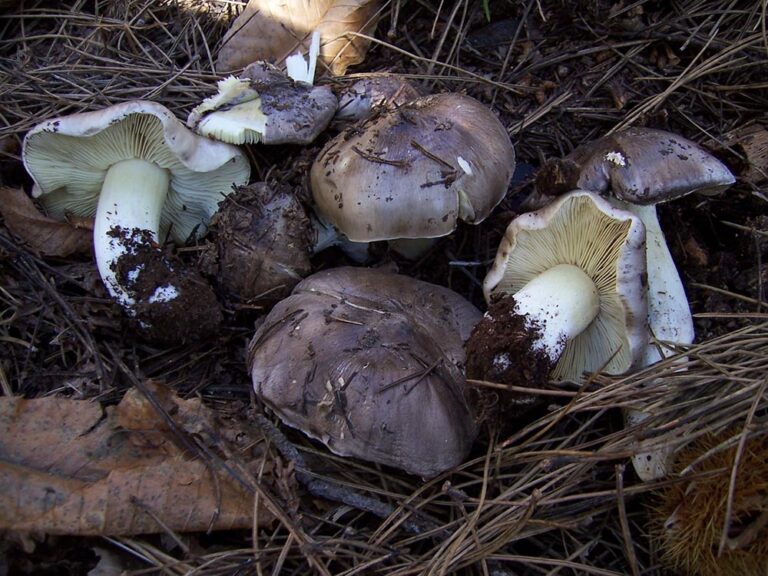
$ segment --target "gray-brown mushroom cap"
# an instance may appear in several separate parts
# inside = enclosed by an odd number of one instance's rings
[[[403,238],[432,238],[447,235],[455,229],[459,219],[476,224],[482,222],[504,197],[515,166],[514,150],[504,127],[488,108],[470,97],[457,94],[441,94],[420,98],[395,109],[385,111],[360,125],[354,125],[329,142],[315,161],[311,170],[312,193],[319,215],[354,242],[365,242]]]
[[[339,96],[339,105],[334,118],[334,122],[351,122],[365,120],[383,107],[398,107],[422,96],[418,89],[405,78],[397,75],[386,75],[362,78],[341,92]]]
[[[232,144],[309,144],[327,127],[336,112],[338,103],[336,97],[327,86],[315,86],[302,82],[297,82],[265,62],[256,62],[245,68],[239,78],[228,77],[218,82],[218,93],[205,100],[190,113],[187,120],[188,127],[205,136]]]
[[[215,238],[215,250],[206,252],[204,263],[208,273],[216,278],[219,288],[233,306],[269,306],[288,296],[295,285],[311,273],[310,250],[310,223],[299,200],[289,187],[275,183],[256,182],[245,186],[238,187],[220,203],[218,212],[213,216],[211,229]]]
[[[276,305],[256,332],[249,347],[249,365],[256,394],[288,424],[323,442],[336,454],[356,457],[392,466],[429,478],[460,463],[468,452],[476,433],[474,419],[464,397],[464,342],[481,315],[475,307],[449,289],[380,270],[353,268],[338,268],[317,273],[298,284],[291,296]]]
[[[734,177],[725,165],[697,144],[681,136],[661,130],[645,128],[630,128],[587,143],[576,148],[555,168],[563,180],[560,184],[566,191],[578,188],[603,193],[609,190],[620,200],[636,204],[653,204],[674,199],[692,192],[712,194],[722,191],[734,183]],[[545,194],[549,190],[539,189]]]

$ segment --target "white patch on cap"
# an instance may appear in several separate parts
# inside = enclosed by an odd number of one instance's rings
[[[618,166],[624,167],[627,165],[626,160],[623,154],[617,151],[610,151],[605,156],[605,160],[614,164]]]
[[[469,162],[460,156],[457,157],[457,162],[461,169],[468,175],[473,175],[473,172]]]

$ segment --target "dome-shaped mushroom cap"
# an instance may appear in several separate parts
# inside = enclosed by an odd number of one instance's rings
[[[415,86],[403,77],[395,75],[364,77],[341,92],[337,111],[334,120],[345,122],[360,121],[369,118],[377,108],[388,106],[401,106],[410,101],[418,98],[422,95]]]
[[[396,109],[387,110],[361,124],[351,126],[329,142],[315,161],[311,170],[312,193],[319,215],[353,241],[364,242],[402,238],[429,238],[447,235],[455,229],[458,218],[470,223],[481,223],[504,197],[515,166],[514,150],[504,127],[488,108],[470,97],[457,94],[441,94],[416,99]]]
[[[256,393],[288,424],[325,443],[336,454],[356,457],[393,466],[429,478],[463,461],[476,434],[474,420],[464,397],[463,344],[481,315],[475,307],[451,290],[388,272],[357,268],[338,268],[317,273],[298,284],[292,295],[275,306],[254,336],[249,347],[249,367]]]
[[[650,204],[671,200],[692,192],[699,192],[711,194],[720,192],[734,183],[734,177],[725,165],[697,144],[681,136],[665,131],[646,128],[629,128],[577,147],[566,159],[574,162],[580,169],[575,187],[596,192],[612,191],[617,198],[631,203]]]
[[[134,158],[150,161],[170,172],[170,186],[161,219],[161,230],[169,230],[176,243],[182,243],[195,233],[202,233],[222,196],[231,191],[233,184],[246,184],[250,174],[248,159],[234,146],[209,140],[191,132],[165,107],[154,102],[137,100],[118,104],[102,110],[79,113],[46,121],[33,128],[25,137],[22,155],[25,166],[34,180],[33,195],[39,198],[51,216],[63,219],[67,213],[89,217],[95,213],[101,188],[108,169],[117,162]]]

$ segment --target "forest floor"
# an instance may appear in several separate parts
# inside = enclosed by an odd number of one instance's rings
[[[402,273],[451,288],[484,310],[481,283],[508,222],[522,210],[539,166],[611,131],[634,125],[669,130],[701,144],[725,162],[738,178],[735,185],[718,196],[691,195],[658,207],[661,224],[685,285],[695,320],[697,343],[672,370],[670,364],[621,378],[598,376],[587,386],[567,389],[518,422],[485,428],[467,464],[427,482],[386,468],[337,457],[288,428],[279,438],[252,422],[261,409],[253,395],[244,355],[255,325],[267,310],[229,308],[216,339],[163,348],[138,339],[104,289],[89,252],[57,257],[40,255],[13,232],[11,211],[0,211],[0,389],[3,397],[85,400],[114,407],[130,389],[158,382],[177,393],[180,402],[199,399],[225,437],[226,418],[251,428],[263,467],[243,483],[270,517],[245,529],[183,533],[170,528],[153,535],[97,535],[63,531],[46,537],[9,535],[0,544],[0,574],[87,574],[105,556],[132,574],[448,574],[664,574],[649,518],[658,486],[638,480],[627,459],[637,451],[637,435],[622,428],[621,408],[653,396],[659,411],[643,434],[661,444],[675,445],[683,434],[698,437],[736,425],[741,431],[766,420],[768,242],[768,137],[768,39],[763,2],[701,0],[617,2],[533,0],[455,1],[393,0],[385,1],[367,58],[340,77],[320,77],[336,91],[369,73],[402,74],[426,93],[459,91],[480,100],[496,113],[514,142],[518,166],[509,194],[481,226],[464,226],[432,247],[428,256],[412,263],[380,249],[379,262],[393,262]],[[160,101],[182,119],[216,88],[215,55],[240,3],[214,0],[10,2],[0,17],[0,183],[4,189],[32,189],[20,157],[24,134],[42,120],[139,98]],[[301,199],[307,199],[307,170],[330,133],[309,146],[248,146],[253,181],[280,181]],[[314,271],[350,263],[334,249],[313,258]],[[320,480],[354,495],[343,503],[321,495]],[[362,494],[376,499],[386,510],[379,518],[354,499]],[[208,436],[186,452],[226,451]],[[190,245],[179,254],[195,265],[202,248]]]

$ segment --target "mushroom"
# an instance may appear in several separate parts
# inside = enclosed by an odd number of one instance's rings
[[[289,66],[289,76],[265,62],[256,62],[246,67],[239,78],[231,76],[219,81],[217,94],[206,99],[188,115],[187,126],[205,136],[233,144],[309,144],[328,126],[336,111],[338,103],[330,88],[323,86],[312,86],[316,53],[310,55],[309,65],[297,56],[301,63]],[[303,62],[305,70],[299,71]]]
[[[464,396],[463,343],[481,314],[474,306],[449,289],[385,271],[361,268],[335,268],[314,274],[297,285],[291,296],[275,305],[255,334],[249,346],[248,361],[255,392],[285,423],[324,443],[332,452],[393,466],[423,477],[431,477],[460,463],[469,451],[476,432],[474,420]]]
[[[649,325],[656,338],[688,345],[694,340],[693,322],[684,288],[659,224],[655,205],[694,192],[713,194],[723,191],[735,182],[734,178],[726,166],[694,142],[666,131],[644,128],[630,128],[580,146],[562,160],[549,161],[537,178],[537,191],[547,195],[578,188],[614,196],[621,208],[635,213],[645,224],[647,245],[649,308]],[[656,345],[650,344],[645,352],[644,365],[649,365],[664,357]]]
[[[693,321],[684,287],[658,221],[655,204],[675,199],[693,192],[716,194],[728,188],[736,180],[726,166],[694,142],[665,131],[643,128],[631,128],[580,146],[563,160],[548,162],[537,179],[537,192],[554,193],[576,186],[615,197],[614,203],[638,216],[646,226],[646,253],[648,272],[648,320],[650,331],[657,340],[685,345],[693,342],[695,337]],[[643,480],[652,480],[666,475],[672,455],[669,449],[637,453],[632,459],[635,470]],[[641,366],[649,366],[672,354],[672,350],[649,341]],[[648,417],[643,410],[629,409],[625,415],[628,425],[635,426]]]
[[[401,76],[395,75],[385,75],[381,76],[372,76],[360,79],[342,92],[339,98],[339,106],[334,118],[334,122],[343,123],[363,121],[369,118],[378,110],[389,106],[398,107],[412,100],[419,98],[421,94],[411,83]]]
[[[474,225],[482,222],[505,195],[514,170],[515,154],[506,130],[489,109],[470,97],[458,94],[439,94],[416,99],[396,109],[389,109],[361,124],[353,125],[330,141],[315,160],[311,170],[311,186],[318,216],[354,243],[382,240],[435,238],[449,234],[456,228],[459,218]]]
[[[109,293],[151,336],[153,328],[176,339],[186,339],[192,336],[186,326],[201,324],[210,327],[216,324],[216,313],[208,309],[217,302],[209,286],[189,272],[183,272],[170,260],[161,255],[158,243],[168,235],[179,245],[203,232],[222,195],[228,193],[234,184],[245,184],[250,172],[248,161],[237,148],[205,139],[190,132],[164,106],[148,101],[129,101],[102,110],[75,114],[47,121],[33,128],[24,139],[23,162],[34,181],[33,196],[38,197],[50,216],[63,219],[68,215],[95,216],[93,241],[97,267]]]
[[[495,294],[512,294],[515,306],[502,308],[505,313],[479,325],[467,344],[468,354],[492,354],[487,364],[492,367],[496,362],[513,380],[516,374],[523,374],[540,384],[549,376],[556,380],[580,380],[584,372],[601,370],[611,374],[621,373],[638,363],[647,342],[644,240],[644,228],[639,219],[630,213],[614,207],[596,195],[585,191],[575,191],[561,197],[539,211],[520,215],[509,224],[498,249],[494,263],[483,283],[485,295],[493,310]],[[493,328],[496,323],[516,328],[516,332],[504,334],[506,345],[501,342],[502,329]],[[496,342],[491,350],[486,350],[475,342]],[[491,331],[491,335],[483,337],[483,332]]]
[[[304,209],[291,190],[278,184],[260,182],[240,187],[221,201],[219,211],[213,216],[211,228],[215,241],[215,254],[208,266],[228,299],[237,306],[270,306],[289,295],[294,286],[311,272],[310,255],[310,225]]]

